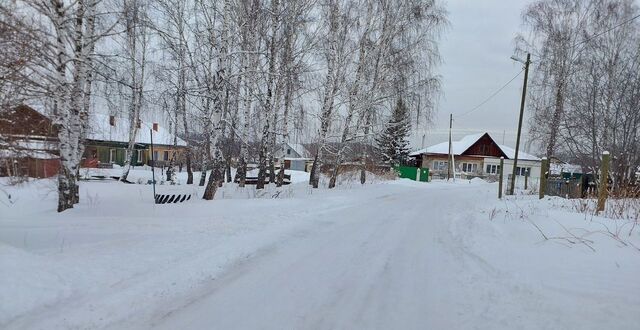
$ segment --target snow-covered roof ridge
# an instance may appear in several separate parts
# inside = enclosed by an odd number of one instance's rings
[[[525,160],[540,161],[541,159],[535,156],[522,151],[523,150],[519,150],[518,155],[518,160]],[[515,158],[515,149],[512,148],[504,145],[498,145],[505,155],[507,155],[508,159],[512,159]]]
[[[87,139],[103,141],[110,141],[126,143],[129,141],[129,119],[115,116],[115,125],[110,125],[110,116],[104,114],[94,113],[90,115],[90,122],[87,134]],[[153,131],[153,140],[154,144],[163,145],[174,145],[174,140],[178,146],[186,146],[187,144],[184,140],[176,136],[167,129],[157,124],[157,132],[153,130],[153,123],[148,123],[141,120],[141,127],[139,128],[135,138],[136,143],[150,144],[151,140],[151,132]]]
[[[462,154],[481,138],[485,135],[487,135],[495,142],[495,140],[488,132],[475,134],[467,135],[456,141],[452,141],[452,152],[454,156],[458,156]],[[449,154],[449,142],[443,142],[438,144],[412,152],[409,156],[417,156],[423,154]],[[498,144],[496,144],[507,157],[509,159],[515,158],[515,149],[507,146]],[[519,150],[518,157],[519,160],[531,160],[538,161],[541,159],[539,158]]]
[[[311,157],[311,155],[307,148],[302,144],[300,143],[287,143],[288,146],[292,149],[299,155],[302,157]]]
[[[452,153],[455,155],[460,155],[481,138],[486,133],[480,133],[478,134],[473,134],[464,136],[460,140],[456,141],[452,141]],[[438,144],[425,148],[410,153],[410,156],[415,156],[426,153],[441,154],[449,154],[449,142],[443,142]]]

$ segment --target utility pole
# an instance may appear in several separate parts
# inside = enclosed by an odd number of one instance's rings
[[[525,63],[525,72],[523,86],[521,101],[519,118],[516,143],[515,152],[513,163],[512,178],[510,185],[509,194],[512,195],[515,193],[515,185],[517,165],[521,133],[525,104],[527,85],[529,67],[531,62],[530,59],[530,55],[528,52]]]
[[[504,166],[504,157],[500,157],[500,161],[499,180],[498,195],[499,199],[502,199],[503,191],[503,186]]]
[[[452,152],[452,124],[453,118],[451,113],[450,115],[450,120],[449,139],[449,150],[448,165],[447,180],[448,182],[451,177],[451,173],[453,169],[452,166],[453,166],[452,157],[453,159]]]
[[[155,180],[155,168],[154,170],[155,164],[154,152],[153,135],[153,129],[150,129],[150,133],[151,151],[151,162],[152,180],[154,199],[154,201],[157,196],[156,197]]]

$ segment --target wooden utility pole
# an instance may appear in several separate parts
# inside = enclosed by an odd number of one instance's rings
[[[517,134],[515,152],[513,166],[512,175],[512,179],[510,185],[509,194],[512,195],[515,193],[515,184],[516,176],[517,164],[520,142],[521,133],[525,104],[527,85],[529,67],[531,62],[530,59],[530,55],[528,52],[525,63],[525,73],[521,101],[519,118]]]
[[[502,198],[503,190],[503,182],[504,164],[504,157],[501,157],[500,160],[499,180],[499,187],[498,194],[500,200]]]
[[[452,124],[453,118],[451,113],[450,115],[450,120],[449,139],[449,152],[448,163],[447,182],[451,177],[451,176],[453,169],[453,164],[452,159],[453,161],[452,148]]]
[[[549,170],[549,160],[545,157],[543,157],[541,163],[541,169],[539,185],[539,199],[540,199],[544,198],[546,190],[547,182],[547,174]]]
[[[608,193],[608,175],[610,164],[610,155],[608,151],[604,151],[602,155],[602,160],[600,173],[599,184],[599,191],[597,207],[597,212],[601,212],[604,211],[607,197]]]

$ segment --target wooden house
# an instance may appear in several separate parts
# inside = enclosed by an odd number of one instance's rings
[[[274,157],[279,160],[284,160],[285,169],[288,169],[302,171],[308,171],[313,163],[313,156],[303,144],[289,143],[284,143],[278,148],[274,154]]]
[[[120,166],[124,164],[126,151],[129,139],[129,119],[111,115],[92,114],[85,144],[85,152],[83,158],[83,167],[110,167],[115,164]],[[135,137],[134,153],[132,161],[132,165],[151,165],[155,159],[155,166],[166,166],[173,160],[176,165],[183,161],[184,152],[187,145],[185,141],[158,124],[139,121],[137,133]],[[153,154],[151,154],[151,144],[153,138]]]
[[[493,138],[487,133],[467,135],[458,141],[453,141],[451,147],[454,158],[455,174],[466,178],[498,176],[500,169],[500,158],[504,157],[504,173],[505,177],[512,173],[515,150],[507,146],[497,144]],[[432,175],[439,177],[446,177],[448,169],[449,153],[449,142],[444,142],[410,153],[410,157],[415,157],[420,167],[429,168]],[[519,151],[516,176],[528,176],[532,178],[540,178],[541,161],[538,157]]]
[[[0,176],[25,176],[41,178],[58,174],[60,164],[58,152],[58,133],[51,119],[44,114],[25,104],[0,113]],[[91,113],[84,143],[85,149],[81,165],[83,167],[111,167],[124,164],[125,155],[129,139],[129,120],[114,116]],[[181,164],[187,143],[158,124],[140,121],[135,139],[135,151],[133,155],[133,165],[150,165],[155,158],[155,166],[165,166],[173,160],[175,164]],[[150,148],[153,137],[154,153],[152,156]]]
[[[58,152],[58,132],[50,119],[45,115],[26,105],[22,105],[5,111],[0,112],[0,176],[25,176],[39,178],[44,178],[56,175],[59,171],[60,163]]]

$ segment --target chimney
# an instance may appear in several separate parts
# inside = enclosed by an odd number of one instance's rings
[[[158,130],[158,123],[153,123],[153,130],[157,132]]]
[[[110,114],[109,119],[110,126],[115,126],[115,116],[111,115]]]

